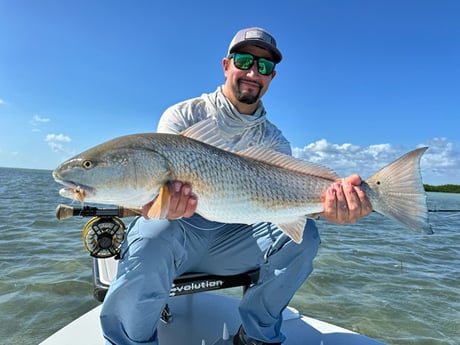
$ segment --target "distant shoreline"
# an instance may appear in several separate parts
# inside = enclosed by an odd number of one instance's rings
[[[434,186],[435,185],[424,184],[424,187],[425,191],[430,192],[434,192],[453,193],[460,193],[460,185],[449,184]]]

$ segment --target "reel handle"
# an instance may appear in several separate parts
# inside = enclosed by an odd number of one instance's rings
[[[114,208],[100,208],[87,206],[79,207],[74,207],[62,204],[59,204],[56,209],[56,217],[60,220],[69,218],[74,216],[91,217],[128,217],[141,215],[142,213],[141,209],[133,209],[120,207]]]

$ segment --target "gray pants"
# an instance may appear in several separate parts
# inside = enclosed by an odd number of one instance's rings
[[[242,273],[256,268],[260,269],[259,281],[249,289],[243,297],[239,307],[242,323],[246,332],[250,337],[269,343],[283,342],[285,338],[280,332],[282,320],[281,314],[297,290],[313,270],[313,262],[318,250],[320,239],[314,221],[308,220],[301,245],[292,241],[275,226],[269,223],[260,223],[251,225],[215,223],[195,215],[187,219],[171,220],[146,220],[138,217],[129,227],[127,238],[122,248],[122,257],[119,263],[117,278],[111,285],[104,302],[101,314],[101,322],[105,338],[112,344],[121,345],[147,344],[158,345],[157,327],[162,310],[168,299],[173,279],[186,272],[203,272],[211,274],[228,275]]]

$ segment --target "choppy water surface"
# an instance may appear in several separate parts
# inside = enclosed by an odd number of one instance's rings
[[[354,330],[389,344],[460,345],[460,213],[431,213],[430,218],[435,234],[431,236],[416,234],[399,226],[377,214],[373,214],[355,225],[339,226],[319,221],[322,243],[313,274],[296,295],[291,304],[304,314]],[[55,218],[55,208],[60,203],[69,203],[58,195],[59,186],[53,181],[49,171],[43,171],[0,168],[0,325],[0,344],[37,344],[52,333],[98,304],[92,297],[91,259],[84,250],[79,233],[85,221],[78,218],[59,221]],[[430,193],[428,199],[430,209],[460,209],[460,194]]]

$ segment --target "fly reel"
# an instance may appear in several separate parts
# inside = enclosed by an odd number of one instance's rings
[[[113,216],[115,217],[94,217],[86,223],[83,229],[82,235],[84,246],[91,256],[98,258],[106,258],[118,255],[120,251],[120,249],[125,237],[125,225],[120,218]]]
[[[130,217],[139,216],[143,211],[139,209],[125,208],[121,207],[113,208],[101,208],[88,206],[78,207],[74,207],[60,204],[56,209],[56,217],[61,220],[76,216],[87,217],[92,217],[85,225],[83,229],[82,236],[85,249],[89,252],[91,256],[98,258],[106,258],[118,255],[125,237],[125,225],[119,217]]]

